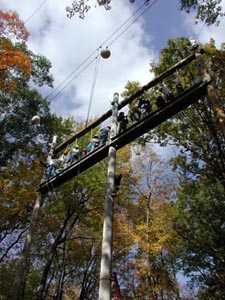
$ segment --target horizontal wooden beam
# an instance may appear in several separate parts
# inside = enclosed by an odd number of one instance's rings
[[[110,143],[98,148],[94,151],[88,154],[83,157],[77,162],[70,166],[66,168],[58,174],[43,182],[39,186],[38,191],[45,193],[54,189],[71,179],[102,160],[107,157],[109,148],[110,146],[114,146],[116,149],[120,149],[127,144],[132,142],[139,137],[145,133],[156,127],[173,116],[179,112],[183,110],[198,100],[206,95],[208,82],[199,82],[187,90],[183,92],[180,96],[175,97],[172,101],[168,102],[161,108],[155,111],[149,116],[141,120],[137,123],[129,127],[125,132],[121,134],[116,136]]]

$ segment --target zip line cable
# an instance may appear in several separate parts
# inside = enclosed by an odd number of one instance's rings
[[[139,8],[124,22],[104,41],[103,42],[100,46],[87,57],[84,61],[80,63],[80,65],[73,70],[59,85],[46,97],[49,97],[55,93],[55,91],[59,89],[63,84],[64,83],[84,64],[93,56],[96,52],[97,51],[113,37],[128,21],[133,18],[133,17],[144,5],[144,4]],[[52,99],[56,98],[56,95],[57,97],[59,93],[58,93],[52,97]],[[76,76],[74,79],[77,78]],[[71,84],[71,81],[70,82]]]
[[[100,57],[100,55],[98,55],[96,62],[95,73],[94,71],[93,81],[92,85],[91,94],[88,107],[87,117],[85,125],[85,129],[87,127],[90,114],[91,107],[94,94],[94,91],[96,83],[98,70],[99,63]],[[153,6],[157,1],[158,0],[155,0],[152,4],[133,20],[131,24],[130,24],[114,39],[110,44],[110,45],[116,41],[128,28],[136,22],[140,16],[147,12],[147,10]],[[140,10],[139,8],[136,12]],[[143,8],[143,5],[142,6]]]
[[[101,45],[102,46],[108,42],[123,26],[131,20],[129,19],[132,19],[138,12],[140,10],[146,5],[144,4],[142,4],[129,18],[125,21],[111,34]]]
[[[108,47],[114,43],[127,29],[131,26],[143,15],[159,0],[154,0],[151,5],[149,4],[147,8],[136,17],[132,22],[133,23],[131,23],[126,27],[125,28],[110,44],[108,44]]]
[[[197,38],[198,40],[206,24],[205,21],[202,27],[201,27],[198,33]]]
[[[54,94],[61,86],[87,62],[96,52],[97,51],[101,49],[104,44],[105,44],[123,28],[129,21],[133,19],[136,14],[144,7],[146,7],[145,3],[144,5],[143,3],[133,14],[116,29],[100,46],[87,57],[84,61],[80,63],[80,65],[75,68],[61,83],[47,96],[47,98],[51,96],[52,99],[55,99],[67,86],[85,70],[91,63],[88,63],[88,65],[82,69],[82,71],[77,75],[71,80],[70,80],[68,84],[67,84],[61,89],[60,89],[58,93],[54,95]],[[157,0],[155,0],[152,5],[151,5],[148,7],[140,14],[128,25],[127,25],[125,29],[121,32],[117,36],[109,45],[112,45],[128,28],[150,8]],[[91,62],[92,62],[96,59],[94,58]]]
[[[83,65],[95,54],[98,49],[94,51],[82,62],[65,78],[49,95],[46,97],[48,98],[56,92],[54,91],[57,91],[71,76],[83,66],[81,65]],[[64,91],[64,87],[60,92],[53,96],[52,99],[57,98],[55,97],[59,95],[57,94],[60,94],[63,89]],[[96,58],[95,58],[90,62],[92,63]],[[83,70],[87,69],[86,68],[86,67],[82,69]],[[87,66],[88,66],[91,64],[89,63]],[[74,80],[77,76],[73,78]],[[69,85],[64,86],[66,87]],[[68,82],[71,83],[71,82],[72,81]],[[80,76],[80,73],[79,74]]]
[[[24,22],[25,25],[27,22],[29,22],[29,21],[37,12],[48,0],[44,0],[36,9]]]
[[[66,84],[57,94],[52,97],[52,99],[56,98],[71,82],[75,79],[86,69],[96,60],[96,57],[92,59],[81,71]]]
[[[51,97],[65,82],[87,62],[94,54],[116,34],[131,20],[133,21],[125,27],[108,45],[107,47],[111,46],[127,29],[131,26],[143,15],[158,1],[156,0],[149,4],[148,3],[148,7],[143,11],[134,19],[133,19],[136,14],[144,7],[146,7],[146,4],[144,3],[126,20],[104,41],[103,42],[98,48],[94,51],[82,62],[57,86],[50,94],[48,94],[47,98]],[[94,58],[91,62],[78,73],[73,79],[69,81],[69,83],[64,86],[61,90],[52,97],[52,99],[56,98],[66,87],[84,71],[96,58]],[[26,24],[38,11],[47,1],[48,0],[44,0],[35,10],[25,21],[24,23]],[[199,32],[197,36],[198,39],[200,35],[206,24],[204,23]]]
[[[91,90],[91,94],[88,106],[87,119],[86,118],[85,128],[87,127],[90,114],[92,102],[94,94],[95,87],[97,78],[98,68],[100,59],[100,55],[98,55],[96,62],[95,70],[93,78],[92,86]],[[109,44],[112,45],[126,30],[138,20],[138,18],[148,11],[157,1],[158,0],[154,0],[152,4],[133,20],[131,24],[129,24],[114,40]],[[140,9],[140,8],[132,15],[134,16]],[[143,7],[143,6],[144,5],[140,6]]]
[[[85,128],[87,127],[90,114],[91,106],[94,94],[94,92],[96,84],[98,71],[100,59],[100,55],[98,55],[98,57],[96,59],[96,63],[94,72],[92,85],[91,89],[91,93],[88,107],[87,116],[86,122],[85,124]]]

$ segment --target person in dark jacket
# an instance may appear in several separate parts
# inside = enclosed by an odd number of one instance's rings
[[[111,128],[110,126],[106,126],[108,127],[101,128],[100,131],[100,139],[99,146],[105,145],[107,141],[109,132],[110,132]]]
[[[124,112],[119,112],[119,114],[117,118],[118,124],[118,134],[122,133],[122,132],[126,131],[128,122],[127,116],[124,115]]]
[[[174,98],[174,94],[172,92],[166,85],[162,84],[159,88],[159,92],[161,92],[165,97],[167,101],[169,101],[173,99]]]
[[[138,105],[139,109],[140,107],[141,117],[144,118],[150,115],[151,109],[151,105],[149,100],[144,98],[141,98],[139,101]]]

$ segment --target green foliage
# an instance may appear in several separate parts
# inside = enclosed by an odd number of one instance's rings
[[[225,151],[225,144],[210,104],[206,99],[202,99],[196,104],[175,116],[172,120],[161,125],[154,133],[159,134],[159,139],[166,137],[167,142],[171,141],[180,147],[180,153],[170,161],[180,178],[180,186],[178,190],[177,216],[174,222],[174,226],[182,238],[183,242],[181,245],[182,250],[181,260],[184,270],[191,278],[193,282],[197,282],[200,289],[199,296],[200,300],[203,294],[208,299],[223,299],[224,263],[223,258],[225,249],[225,245],[222,241],[224,217],[225,179],[224,175],[225,159],[224,155]],[[224,51],[216,49],[213,39],[211,42],[204,47],[208,53],[205,57],[205,61],[212,76],[217,83],[217,91],[220,96],[221,94],[220,103],[224,110],[224,103],[221,98],[224,97],[224,84],[220,77],[223,69],[223,63],[221,58],[224,57]],[[176,51],[170,41],[166,52]],[[195,65],[186,71],[190,74],[196,74]],[[162,65],[166,63],[162,56]]]
[[[203,21],[208,25],[214,24],[219,25],[221,17],[224,17],[224,12],[222,12],[222,8],[221,4],[222,0],[180,0],[180,10],[184,10],[186,13],[190,13],[192,11],[195,13],[197,22],[198,20]],[[77,13],[81,19],[84,19],[86,14],[92,6],[88,5],[88,0],[73,0],[71,8],[68,6],[66,7],[67,17],[72,18]],[[110,4],[112,0],[98,0],[97,3],[100,7],[104,7],[106,10],[110,10],[111,8]],[[143,4],[149,5],[150,0],[142,0]],[[129,0],[130,3],[135,3],[135,0]]]
[[[198,288],[198,299],[224,299],[224,264],[225,244],[223,243],[224,225],[225,173],[225,145],[220,126],[215,117],[212,102],[202,98],[195,104],[181,112],[159,126],[150,133],[142,138],[141,143],[156,142],[164,146],[173,144],[177,146],[177,153],[171,160],[171,166],[178,177],[177,200],[174,204],[173,212],[169,212],[170,224],[178,235],[174,234],[174,238],[178,241],[173,250],[175,261],[179,260],[179,265],[174,264],[189,276],[193,286]],[[224,79],[224,45],[219,50],[215,46],[215,42],[211,39],[208,44],[200,45],[205,51],[203,58],[216,86],[216,92],[219,97],[218,103],[222,112],[225,108],[224,101],[225,92]],[[190,41],[184,38],[178,38],[174,40],[168,40],[168,46],[161,51],[160,61],[151,63],[152,70],[157,76],[186,56],[190,54]],[[191,86],[200,76],[197,63],[193,62],[165,80],[164,83],[175,93],[173,82],[177,77],[185,89]],[[129,91],[133,92],[137,84],[129,83],[126,87],[125,95],[129,95]],[[154,101],[157,94],[157,87],[150,90],[150,100]],[[143,220],[143,214],[136,219],[139,225]],[[157,224],[154,209],[152,217]],[[151,261],[157,260],[157,255],[151,257]],[[156,248],[161,244],[156,238]],[[140,226],[140,237],[144,227]],[[170,248],[173,243],[168,242]],[[162,236],[166,238],[165,232]]]
[[[126,280],[127,289],[125,291],[125,295],[126,299],[148,299],[150,295],[152,299],[177,299],[178,295],[177,288],[176,271],[177,267],[176,262],[176,249],[174,246],[180,241],[172,226],[172,217],[174,212],[173,197],[172,191],[175,183],[173,178],[170,178],[168,165],[160,160],[159,156],[148,146],[136,146],[133,150],[136,154],[133,158],[131,168],[133,183],[129,190],[134,192],[132,199],[129,203],[129,235],[131,243],[127,260],[128,266],[128,272],[130,275]]]
[[[224,12],[222,12],[222,8],[221,4],[222,0],[181,0],[180,3],[181,1],[180,9],[185,11],[185,12],[189,13],[192,11],[196,12],[197,10],[196,16],[196,20],[205,21],[207,25],[211,25],[214,24],[219,25],[220,21],[219,23],[220,18],[224,17]]]
[[[204,180],[197,180],[195,181],[190,181],[182,185],[178,192],[177,217],[176,216],[175,229],[183,238],[182,253],[182,261],[184,272],[190,276],[194,271],[195,275],[191,279],[197,281],[201,289],[200,295],[208,299],[224,299],[224,261],[225,245],[223,237],[224,235],[224,187],[218,182],[211,182]]]

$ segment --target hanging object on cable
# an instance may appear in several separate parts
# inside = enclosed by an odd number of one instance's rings
[[[32,117],[31,122],[32,125],[36,125],[40,124],[40,117],[37,115],[36,115]]]
[[[102,49],[101,53],[100,53],[102,58],[107,59],[110,57],[111,53],[109,49],[107,48],[103,50]]]

